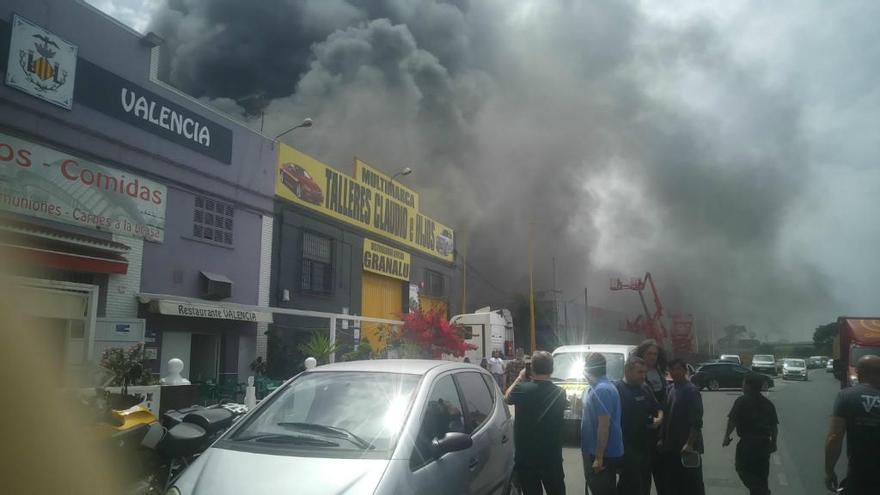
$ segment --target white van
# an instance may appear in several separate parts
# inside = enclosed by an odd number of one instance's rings
[[[455,315],[450,319],[450,323],[464,326],[467,331],[466,342],[474,346],[474,348],[465,352],[465,357],[469,358],[472,364],[480,364],[482,358],[490,358],[493,351],[500,351],[503,355],[510,354],[513,347],[513,326],[509,311],[505,309],[492,310],[488,307],[479,309],[473,313]]]
[[[601,353],[606,359],[607,366],[606,373],[609,380],[613,381],[623,379],[624,365],[630,354],[637,347],[633,345],[568,345],[559,347],[553,352],[554,370],[551,376],[552,381],[566,392],[568,403],[564,416],[567,421],[580,422],[582,410],[582,396],[589,386],[584,371],[587,356],[592,353]]]

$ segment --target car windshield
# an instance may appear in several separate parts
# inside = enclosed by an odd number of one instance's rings
[[[786,366],[794,368],[801,368],[805,367],[805,361],[802,359],[786,359],[784,362],[785,366]]]
[[[406,418],[411,401],[420,379],[414,375],[386,373],[342,372],[313,372],[304,374],[278,393],[266,407],[262,407],[228,439],[235,442],[270,442],[275,445],[289,445],[298,449],[324,450],[329,449],[352,449],[366,451],[387,451],[392,449]]]
[[[772,355],[755,355],[753,358],[752,362],[755,363],[773,363],[774,359]]]
[[[586,358],[590,353],[586,352],[568,352],[556,354],[553,358],[554,370],[551,376],[552,379],[566,381],[586,381],[584,370]],[[611,380],[617,380],[623,378],[623,373],[625,358],[623,353],[611,353],[601,353],[606,359],[606,375]]]
[[[856,346],[858,345],[852,347],[851,354],[851,360],[850,362],[853,367],[862,357],[869,355],[875,355],[880,356],[880,347],[876,346]]]

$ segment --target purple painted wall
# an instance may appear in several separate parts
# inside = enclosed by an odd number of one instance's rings
[[[246,304],[257,304],[261,220],[259,214],[237,208],[234,217],[234,233],[232,248],[211,245],[192,237],[193,213],[195,195],[176,189],[169,189],[165,241],[161,244],[146,242],[144,246],[144,268],[142,272],[141,287],[144,292],[200,297],[199,286],[199,270],[226,275],[234,282],[231,301]],[[179,281],[175,281],[175,270]]]
[[[165,184],[169,188],[164,244],[145,242],[141,291],[199,297],[199,270],[224,274],[234,281],[232,302],[256,304],[259,264],[261,214],[271,215],[276,151],[272,141],[176,92],[150,80],[151,49],[140,43],[140,36],[86,4],[67,0],[6,0],[0,4],[0,51],[8,51],[9,24],[15,12],[78,46],[79,56],[121,77],[232,131],[232,161],[227,164],[106,115],[75,101],[72,110],[62,109],[0,83],[0,131],[17,135],[24,139],[44,144],[113,167],[130,171]],[[192,234],[193,204],[195,195],[204,195],[232,203],[235,209],[234,242],[230,249],[186,238]]]

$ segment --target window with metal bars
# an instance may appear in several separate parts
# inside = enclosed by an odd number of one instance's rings
[[[424,291],[425,295],[439,297],[445,296],[444,278],[441,273],[426,268],[425,273]]]
[[[193,236],[196,238],[224,245],[233,246],[234,209],[231,204],[207,197],[197,196],[195,202],[193,221]]]
[[[301,289],[308,292],[324,294],[332,293],[333,288],[332,277],[333,243],[332,239],[309,232],[303,232],[302,243]]]

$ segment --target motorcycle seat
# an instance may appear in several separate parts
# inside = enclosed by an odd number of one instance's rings
[[[184,417],[184,422],[198,425],[206,431],[208,435],[212,435],[229,427],[233,422],[235,415],[226,409],[222,408],[207,408],[191,412]]]
[[[187,457],[196,454],[201,448],[204,440],[207,436],[205,429],[198,425],[191,423],[180,423],[167,430],[166,434],[159,446],[160,451],[165,457],[172,458]]]

